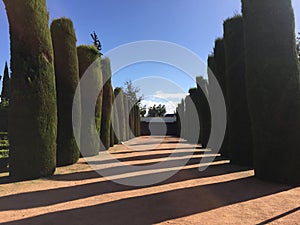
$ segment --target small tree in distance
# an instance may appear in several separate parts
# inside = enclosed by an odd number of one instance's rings
[[[165,105],[161,105],[160,103],[157,107],[155,104],[151,107],[149,107],[148,111],[148,115],[146,116],[151,117],[163,117],[166,113],[166,109]]]

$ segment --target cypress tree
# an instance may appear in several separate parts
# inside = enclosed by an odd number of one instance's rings
[[[129,140],[130,139],[129,134],[129,115],[128,100],[129,102],[128,98],[125,93],[123,93],[123,97],[124,109],[124,116],[125,128],[124,126],[125,132],[125,141]]]
[[[135,130],[136,128],[135,136],[138,137],[140,136],[140,110],[139,105],[135,104]]]
[[[79,80],[79,73],[77,52],[76,43],[76,35],[74,30],[72,20],[65,18],[53,20],[50,28],[54,52],[54,61],[56,81],[57,99],[58,120],[57,137],[57,166],[63,166],[73,164],[77,162],[79,158],[79,150],[73,133],[72,118],[72,112],[73,100]],[[80,115],[80,108],[78,108],[78,112]],[[80,102],[78,106],[80,107]]]
[[[200,137],[199,141],[204,149],[205,148],[206,148],[208,143],[211,131],[211,113],[207,97],[208,95],[208,86],[207,79],[206,81],[202,76],[196,78],[197,82],[197,97],[199,104],[199,109],[200,129]]]
[[[49,16],[46,7],[46,0],[35,1],[33,0],[4,0],[9,22],[10,31],[11,53],[11,90],[9,124],[10,154],[10,175],[15,179],[30,179],[48,176],[54,173],[56,165],[56,151],[57,117],[56,94],[52,47],[50,31],[48,26]]]
[[[295,23],[293,10],[291,0],[279,0],[275,1],[269,0],[242,0],[242,7],[244,18],[245,45],[246,59],[246,71],[247,91],[250,113],[253,125],[254,143],[254,160],[255,174],[257,177],[274,181],[295,184],[300,184],[300,141],[299,137],[300,123],[300,86],[298,60],[297,59],[295,37]]]
[[[6,61],[5,65],[3,79],[2,84],[2,88],[1,97],[2,101],[5,100],[7,100],[8,101],[10,97],[10,80],[8,66]]]
[[[215,73],[216,74],[214,74],[218,81],[223,93],[224,98],[226,103],[227,96],[226,83],[226,63],[225,50],[224,39],[220,38],[215,41],[214,53]],[[228,127],[226,127],[226,130],[224,139],[221,147],[220,152],[222,155],[227,157],[229,156],[228,135]]]
[[[119,129],[120,134],[119,137],[120,141],[125,141],[126,139],[126,132],[125,127],[126,127],[124,115],[125,115],[124,109],[124,105],[123,98],[124,100],[123,93],[123,92],[121,88],[118,87],[114,89],[114,95],[116,100],[115,107],[116,105],[116,110],[118,115]]]
[[[110,130],[111,125],[112,105],[112,99],[113,93],[111,79],[111,71],[110,60],[107,58],[105,58],[101,60],[101,64],[103,77],[103,81],[106,81],[103,87],[103,98],[102,111],[101,128],[101,132],[100,134],[101,140],[106,150],[109,149],[110,145],[110,137],[111,139]]]
[[[253,143],[252,132],[246,93],[245,72],[244,42],[243,23],[243,19],[240,15],[229,19],[224,22],[224,36],[226,60],[226,84],[227,95],[228,117],[229,141],[229,153],[230,159],[233,164],[252,166],[253,162]]]
[[[101,91],[97,100],[95,107],[95,118],[91,118],[84,113],[84,109],[87,108],[88,104],[92,104],[88,95],[81,94],[81,133],[80,148],[82,156],[93,156],[99,154],[100,147],[96,139],[100,134],[100,129],[102,109],[102,91]],[[88,69],[88,75],[93,77],[95,87],[97,86],[102,87],[102,73],[101,69],[100,56],[98,51],[95,46],[86,45],[82,45],[77,47],[78,62],[79,68],[79,77],[82,78]],[[96,125],[96,132],[93,126],[94,122]],[[83,93],[84,89],[83,91],[81,87],[81,93]],[[90,66],[93,64],[92,68]]]
[[[115,96],[115,90],[116,90],[115,88],[112,96],[113,100],[112,98],[113,108],[112,108],[113,126],[113,138],[114,142],[112,143],[116,144],[120,143],[120,130],[119,119],[117,103],[115,102],[115,98],[118,96]]]

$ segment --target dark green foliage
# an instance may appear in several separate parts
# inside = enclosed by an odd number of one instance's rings
[[[226,87],[226,65],[225,50],[224,41],[223,37],[221,40],[220,38],[215,41],[214,54],[215,72],[214,74],[218,81],[223,93],[224,98],[226,103],[227,92]],[[220,152],[223,156],[229,156],[228,141],[228,127],[226,127],[226,131],[224,139],[221,147]]]
[[[125,134],[126,139],[125,137],[125,139],[126,141],[130,139],[129,123],[129,103],[128,105],[129,101],[128,98],[124,92],[123,96],[124,110],[124,118],[125,128],[124,126]]]
[[[10,176],[16,179],[30,179],[53,175],[56,165],[56,151],[57,117],[56,94],[53,58],[53,54],[50,31],[48,25],[49,17],[46,7],[46,0],[34,1],[36,0],[4,0],[10,27],[11,55],[11,87],[9,125],[10,153]]]
[[[2,100],[6,100],[8,101],[10,97],[10,81],[9,72],[7,64],[7,63],[6,61],[5,66],[3,78],[2,85],[1,100],[4,101]]]
[[[93,156],[98,154],[100,149],[95,138],[100,136],[100,129],[102,109],[102,91],[101,91],[97,100],[95,108],[95,115],[96,131],[99,134],[96,134],[92,124],[94,123],[93,118],[88,117],[84,113],[84,109],[88,106],[86,106],[90,101],[88,95],[81,94],[81,105],[82,109],[81,120],[81,135],[80,146],[81,153],[85,156]],[[79,68],[79,76],[80,78],[84,75],[88,68],[89,73],[88,75],[93,77],[95,85],[101,87],[102,85],[102,73],[101,69],[100,56],[96,48],[97,47],[85,45],[80,45],[82,46],[77,47],[77,51]],[[91,68],[88,67],[93,64]],[[81,90],[82,94],[84,90]]]
[[[208,86],[207,79],[206,81],[202,76],[196,78],[197,84],[197,90],[196,95],[197,93],[196,102],[198,104],[195,104],[197,108],[198,112],[198,116],[200,121],[200,134],[199,143],[205,148],[207,146],[211,131],[211,113],[207,97],[208,95]]]
[[[110,132],[110,128],[112,112],[112,100],[113,92],[111,80],[111,71],[110,60],[107,58],[103,58],[105,59],[101,59],[101,63],[103,78],[103,82],[105,82],[104,86],[103,87],[103,96],[102,113],[101,126],[101,130],[100,134],[101,140],[105,148],[105,149],[109,149],[110,145],[110,136],[111,138]]]
[[[0,111],[0,132],[7,132],[8,130],[8,119],[9,113],[8,115],[9,110],[8,106],[2,106],[3,102],[1,102]]]
[[[133,106],[135,107],[135,135],[136,137],[140,136],[141,131],[140,128],[140,121],[141,123],[140,116],[140,107],[137,105]]]
[[[159,104],[157,107],[155,103],[153,106],[148,108],[148,115],[146,116],[151,117],[164,117],[164,116],[166,113],[166,106],[164,105]]]
[[[183,127],[184,115],[184,102],[182,98],[181,103],[178,104],[176,111],[176,115],[177,121],[176,119],[177,129],[177,136],[180,137],[183,135],[183,131],[184,125]]]
[[[216,66],[215,59],[214,55],[209,55],[208,58],[207,63],[208,65],[208,69],[214,74],[216,74]]]
[[[222,90],[223,94],[226,100],[226,96],[226,74],[226,65],[225,50],[224,39],[218,39],[215,41],[214,54],[214,65],[215,69],[214,70],[214,74],[217,79]]]
[[[295,23],[291,0],[243,0],[244,27],[245,35],[246,69],[247,93],[250,112],[254,134],[254,161],[255,173],[257,177],[274,181],[295,184],[300,184],[300,141],[299,137],[300,123],[300,106],[299,73],[295,39]]]
[[[226,73],[227,105],[228,121],[229,155],[231,163],[241,165],[252,166],[253,162],[253,142],[251,126],[246,94],[245,71],[244,46],[243,21],[242,17],[235,16],[234,18],[226,20],[224,23],[224,37],[226,60]]]
[[[119,137],[120,141],[125,141],[126,139],[126,131],[125,126],[126,128],[125,121],[124,115],[125,115],[124,109],[124,105],[123,98],[124,100],[123,93],[123,92],[121,88],[115,88],[114,90],[114,94],[116,102],[115,104],[118,117],[119,129],[119,133],[120,131]]]
[[[73,100],[79,80],[79,71],[76,44],[76,35],[74,30],[72,21],[66,18],[62,18],[53,21],[50,28],[54,52],[54,62],[56,79],[57,101],[58,118],[57,137],[57,166],[63,166],[73,164],[77,162],[79,158],[79,150],[73,133],[72,116],[72,112]],[[78,114],[80,114],[80,102],[78,102]]]
[[[111,128],[111,146],[115,145],[113,144],[118,144],[119,142],[120,135],[119,122],[117,106],[115,102],[115,89],[114,92],[112,96],[112,101],[113,105],[112,112],[112,124],[113,126]]]
[[[298,32],[297,42],[296,46],[297,50],[298,59],[300,62],[300,32]]]

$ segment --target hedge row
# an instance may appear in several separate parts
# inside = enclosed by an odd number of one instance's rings
[[[76,37],[72,21],[66,18],[62,18],[53,21],[50,27],[54,52],[54,62],[56,79],[57,99],[58,116],[57,139],[57,166],[63,166],[73,164],[77,162],[79,158],[79,150],[73,133],[72,116],[73,99],[79,82],[79,73],[76,43]],[[80,110],[76,113],[80,114]]]
[[[50,32],[48,25],[49,17],[46,7],[46,0],[37,1],[33,0],[22,1],[18,0],[4,0],[10,28],[11,54],[11,93],[9,123],[10,155],[10,176],[16,179],[26,179],[37,178],[52,175],[56,167],[56,147],[57,125],[57,114],[56,97],[55,78],[53,60],[53,51]]]
[[[233,164],[252,166],[253,162],[253,148],[252,127],[250,119],[246,93],[245,69],[244,42],[244,32],[243,19],[240,15],[224,21],[224,40],[226,63],[226,98],[228,121],[228,142],[229,156]]]
[[[295,21],[292,7],[291,0],[279,0],[275,1],[269,0],[242,0],[242,9],[244,18],[246,73],[246,80],[250,114],[252,121],[254,140],[254,166],[256,176],[265,179],[282,182],[296,184],[300,184],[300,140],[298,135],[300,128],[300,92],[299,87],[300,83],[298,61],[297,59],[295,37]]]

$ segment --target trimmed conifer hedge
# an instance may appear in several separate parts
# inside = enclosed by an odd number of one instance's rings
[[[107,81],[106,82],[103,87],[103,98],[102,111],[101,128],[101,132],[100,134],[101,140],[106,150],[109,149],[110,145],[111,134],[111,128],[112,104],[112,100],[113,92],[111,80],[111,75],[112,77],[111,71],[110,60],[107,58],[103,58],[105,59],[101,59],[101,64],[103,77],[103,81]]]
[[[274,1],[270,0],[243,0],[242,8],[244,16],[244,20],[246,63],[246,69],[247,91],[254,134],[254,161],[255,173],[257,177],[274,181],[295,184],[300,184],[300,141],[299,137],[300,123],[300,111],[299,70],[296,52],[295,35],[295,20],[291,0],[278,0]]]
[[[116,100],[117,98],[117,102],[115,103],[118,116],[119,128],[119,133],[120,131],[119,137],[120,141],[125,141],[126,139],[125,120],[124,116],[125,114],[124,109],[124,105],[123,98],[124,100],[123,93],[122,89],[117,87],[117,88],[114,89],[114,95]]]
[[[252,166],[253,162],[253,143],[252,132],[246,93],[245,72],[244,42],[243,19],[240,15],[229,19],[224,22],[224,37],[226,60],[226,73],[227,105],[229,138],[229,156],[232,164]]]
[[[97,100],[95,107],[95,118],[91,118],[87,115],[85,115],[84,110],[90,102],[90,96],[81,94],[81,106],[82,110],[81,119],[81,133],[80,148],[82,156],[93,156],[98,154],[100,149],[99,142],[96,138],[100,136],[100,129],[102,109],[102,91],[101,91]],[[82,78],[85,74],[88,70],[88,75],[93,77],[95,85],[102,86],[102,73],[99,52],[95,46],[87,45],[82,45],[77,47],[77,51],[79,68],[79,77]],[[94,121],[96,124],[96,130],[92,128]],[[83,93],[83,90],[80,92]]]
[[[56,152],[57,118],[56,93],[53,59],[53,52],[49,27],[48,28],[49,16],[46,7],[46,0],[35,1],[33,0],[4,0],[9,22],[11,47],[11,93],[9,123],[10,155],[10,175],[15,179],[30,179],[48,176],[54,173],[56,165]]]
[[[79,150],[73,133],[72,116],[73,100],[79,80],[79,73],[77,52],[76,43],[76,35],[74,30],[72,20],[65,18],[53,20],[50,28],[54,52],[54,61],[56,81],[57,99],[58,120],[57,135],[57,166],[63,166],[73,164],[77,162],[79,158]],[[80,115],[80,108],[78,112]]]
[[[120,123],[119,119],[119,115],[117,103],[115,103],[115,97],[116,99],[115,92],[116,89],[114,89],[114,92],[112,96],[113,96],[113,101],[112,101],[114,105],[113,106],[112,111],[113,109],[112,113],[113,119],[113,128],[114,140],[114,144],[116,144],[120,143],[120,135],[121,137],[120,131],[120,127],[119,123]]]
[[[202,147],[206,148],[208,143],[211,131],[211,113],[207,97],[208,95],[208,86],[207,79],[206,81],[202,76],[196,78],[197,84],[197,92],[199,105],[199,109],[200,129],[200,137],[199,142],[201,143]]]
[[[125,132],[125,141],[129,140],[130,139],[129,122],[129,105],[128,101],[129,102],[128,98],[125,93],[123,93],[123,97],[124,109],[124,116],[125,128],[124,126]]]
[[[215,41],[214,54],[215,72],[215,76],[218,81],[222,91],[225,100],[225,104],[227,102],[226,77],[226,63],[225,50],[224,39],[220,38]],[[221,147],[220,152],[222,155],[227,157],[229,156],[228,139],[228,125],[226,128],[225,136]]]

